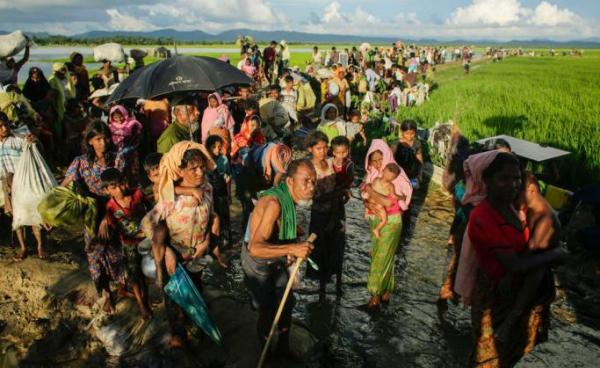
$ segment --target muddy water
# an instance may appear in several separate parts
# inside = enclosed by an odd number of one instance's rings
[[[424,189],[415,195],[412,222],[397,253],[396,264],[396,276],[397,288],[389,305],[376,312],[368,312],[365,307],[369,297],[366,286],[369,263],[370,240],[367,225],[363,217],[363,206],[359,200],[351,199],[347,206],[347,245],[343,278],[343,297],[335,297],[333,284],[329,287],[327,302],[323,304],[318,301],[317,284],[305,279],[296,294],[298,300],[294,316],[308,327],[321,341],[320,348],[306,366],[317,367],[467,367],[471,352],[470,311],[464,307],[451,305],[446,315],[440,319],[436,304],[439,288],[446,272],[448,253],[446,246],[450,217],[450,198],[432,186],[428,193]],[[597,309],[599,294],[598,262],[582,261],[583,255],[575,255],[571,263],[557,270],[558,299],[553,306],[552,326],[548,342],[537,346],[534,351],[519,363],[519,367],[595,367],[600,354],[600,328]],[[206,281],[232,290],[238,299],[247,300],[238,259],[234,259],[231,270],[227,274],[215,273]],[[307,228],[308,213],[299,211],[300,222]]]

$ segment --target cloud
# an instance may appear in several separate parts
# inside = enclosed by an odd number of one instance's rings
[[[112,29],[118,30],[131,31],[148,30],[152,30],[155,26],[142,19],[123,14],[119,10],[112,8],[114,9],[107,9],[106,12],[110,17],[109,24]]]
[[[490,24],[507,25],[518,21],[527,11],[522,7],[518,0],[473,0],[473,3],[465,7],[458,7],[451,15],[448,19],[448,23],[459,25],[464,24]]]
[[[570,9],[557,6],[550,0],[469,0],[466,5],[454,7],[438,7],[432,12],[416,13],[414,9],[419,8],[412,2],[405,0],[306,0],[299,2],[291,0],[62,0],[0,0],[0,30],[20,29],[31,32],[45,32],[70,35],[93,30],[112,30],[143,31],[152,29],[171,28],[182,30],[200,30],[215,33],[231,29],[244,28],[256,30],[288,30],[318,33],[397,37],[401,39],[435,38],[440,39],[493,39],[497,40],[547,38],[566,40],[600,36],[600,23],[591,19],[591,13],[582,17]],[[426,1],[437,4],[437,0],[419,0]]]
[[[575,24],[583,22],[585,21],[583,19],[568,9],[559,9],[557,5],[551,4],[543,0],[535,9],[530,19],[530,22],[536,25],[545,26],[556,26],[562,24]]]

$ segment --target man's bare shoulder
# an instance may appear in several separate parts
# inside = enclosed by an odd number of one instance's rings
[[[274,196],[264,196],[259,199],[255,207],[255,211],[263,213],[267,211],[271,212],[272,211],[279,212],[281,208],[280,204],[276,197]]]

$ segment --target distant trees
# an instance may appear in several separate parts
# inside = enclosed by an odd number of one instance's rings
[[[167,46],[172,45],[176,41],[177,44],[219,44],[227,45],[234,44],[234,41],[229,42],[225,42],[202,40],[189,40],[183,41],[165,37],[124,36],[120,35],[89,38],[76,38],[59,35],[50,35],[46,36],[33,36],[35,43],[42,46],[53,45],[86,45],[93,46],[110,42],[114,42],[129,45],[163,45]]]

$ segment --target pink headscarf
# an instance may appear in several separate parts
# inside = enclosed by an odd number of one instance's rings
[[[133,117],[130,117],[126,109],[121,105],[115,105],[110,109],[109,116],[109,129],[110,129],[113,142],[118,149],[122,149],[124,147],[126,138],[137,136],[139,136],[142,130],[142,124]],[[113,121],[112,116],[115,111],[120,112],[123,117],[123,121],[120,125]]]
[[[485,184],[483,181],[483,172],[494,160],[498,156],[499,150],[493,150],[469,156],[464,162],[464,166],[466,185],[466,191],[462,201],[463,204],[471,204],[475,206],[485,199],[487,194]],[[472,294],[475,284],[477,272],[479,266],[475,250],[468,235],[468,224],[461,247],[461,254],[459,258],[459,263],[455,280],[454,287],[455,292],[462,296],[464,305],[470,305]]]
[[[219,93],[214,92],[207,97],[208,101],[211,97],[215,97],[218,102],[218,106],[215,108],[208,106],[204,111],[201,124],[202,142],[204,144],[208,136],[209,130],[215,127],[221,127],[229,130],[233,129],[235,123],[226,105],[222,103],[222,99]],[[223,126],[217,126],[217,121]]]
[[[483,172],[495,159],[499,152],[498,150],[493,150],[469,156],[463,164],[465,175],[466,188],[464,196],[462,200],[462,204],[471,204],[474,206],[486,198],[486,191],[485,184],[483,181]]]
[[[365,173],[366,171],[365,182],[368,184],[372,183],[377,177],[381,176],[384,167],[390,163],[395,163],[397,164],[393,157],[392,149],[381,139],[374,139],[370,146],[365,159]],[[399,176],[392,182],[394,186],[395,190],[398,195],[405,195],[406,199],[398,201],[398,203],[402,211],[406,211],[410,203],[412,192],[412,186],[408,177],[402,168],[398,165],[401,171]],[[378,150],[382,153],[383,159],[381,170],[377,170],[369,165],[369,161],[370,155]]]

